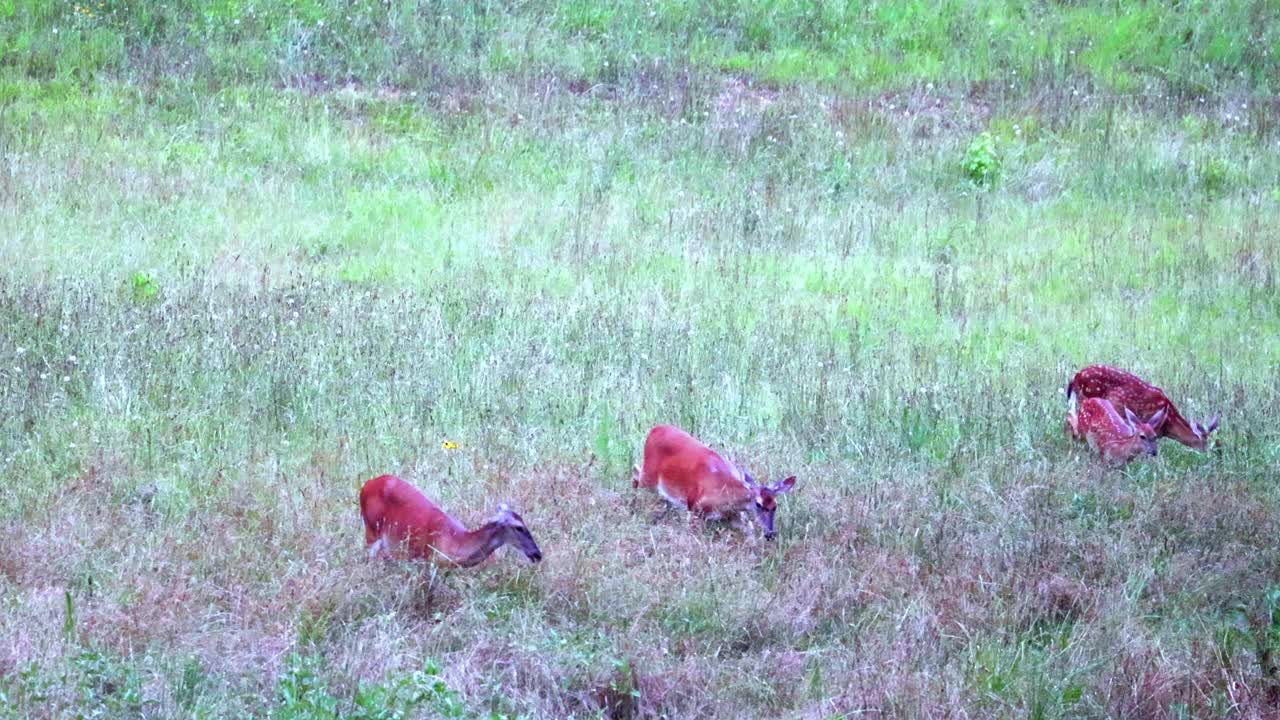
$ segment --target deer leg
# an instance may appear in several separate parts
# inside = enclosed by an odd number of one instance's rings
[[[689,513],[688,517],[689,521],[690,530],[694,532],[705,531],[710,520],[712,519],[710,514],[705,510],[699,507],[698,501],[690,500],[687,505]]]
[[[1070,438],[1074,440],[1079,440],[1080,436],[1078,430],[1078,419],[1074,413],[1069,413],[1066,418],[1065,425],[1065,429]]]
[[[758,544],[761,534],[757,528],[757,523],[752,522],[749,512],[742,511],[735,514],[735,523],[741,532],[754,544]]]
[[[1121,453],[1113,451],[1111,447],[1104,445],[1100,445],[1100,457],[1103,464],[1110,468],[1115,469],[1122,467],[1126,462]]]

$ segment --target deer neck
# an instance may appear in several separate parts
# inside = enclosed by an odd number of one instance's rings
[[[1107,404],[1103,404],[1103,410],[1106,418],[1105,423],[1110,426],[1112,437],[1119,439],[1128,439],[1136,434],[1136,428],[1127,421],[1116,409],[1113,405]]]
[[[453,551],[450,555],[451,561],[462,567],[470,567],[480,563],[505,543],[505,528],[497,523],[491,522],[479,528],[463,533],[455,541]]]
[[[1159,430],[1160,434],[1194,449],[1203,449],[1205,445],[1205,440],[1197,434],[1190,424],[1173,406],[1169,404],[1167,416]]]

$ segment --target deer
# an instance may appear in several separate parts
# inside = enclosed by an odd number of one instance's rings
[[[1076,408],[1072,397],[1072,406],[1067,418],[1068,428],[1076,439],[1086,441],[1091,448],[1098,453],[1103,462],[1122,466],[1141,455],[1156,456],[1158,435],[1155,428],[1164,418],[1165,410],[1161,409],[1147,422],[1142,421],[1129,408],[1125,408],[1123,418],[1111,402],[1103,398],[1087,398]]]
[[[505,504],[498,505],[496,513],[484,524],[475,530],[469,530],[459,521],[441,509],[411,484],[393,475],[381,475],[366,482],[359,494],[361,514],[365,527],[369,557],[403,557],[428,560],[436,566],[466,568],[478,565],[504,544],[513,545],[535,564],[542,559],[542,553],[522,518]]]
[[[770,485],[759,484],[754,479],[686,432],[671,425],[658,425],[651,430],[644,445],[643,466],[636,466],[633,487],[653,490],[669,504],[654,519],[663,517],[674,507],[685,508],[692,514],[700,514],[705,520],[742,519],[744,513],[753,511],[767,541],[777,537],[774,522],[778,497],[792,490],[797,482],[794,475]]]
[[[1092,365],[1081,370],[1067,383],[1066,392],[1069,400],[1074,397],[1087,398],[1105,398],[1118,409],[1123,408],[1131,410],[1139,417],[1154,419],[1157,413],[1162,411],[1161,420],[1149,423],[1157,430],[1158,437],[1167,437],[1198,451],[1205,451],[1208,446],[1209,437],[1219,425],[1219,417],[1215,415],[1206,425],[1186,420],[1161,389],[1146,382],[1134,374],[1117,368],[1101,365]]]

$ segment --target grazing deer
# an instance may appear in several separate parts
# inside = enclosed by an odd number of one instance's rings
[[[1093,450],[1099,453],[1103,461],[1122,466],[1143,453],[1154,457],[1157,453],[1157,433],[1155,428],[1164,418],[1164,409],[1159,410],[1150,422],[1143,422],[1125,407],[1123,419],[1110,401],[1102,398],[1087,398],[1077,409],[1072,396],[1072,408],[1067,417],[1067,424],[1073,436],[1077,439],[1086,441]]]
[[[1106,398],[1117,408],[1125,408],[1133,411],[1137,416],[1154,420],[1157,412],[1163,412],[1161,420],[1149,422],[1156,429],[1159,437],[1168,437],[1191,448],[1202,451],[1207,448],[1209,436],[1218,426],[1219,418],[1215,415],[1207,425],[1187,421],[1160,388],[1153,386],[1131,373],[1110,366],[1094,365],[1080,370],[1068,384],[1066,390],[1069,400],[1076,396],[1083,398]]]
[[[685,508],[690,512],[700,513],[709,520],[741,516],[744,511],[752,510],[764,533],[765,538],[771,540],[776,536],[774,521],[778,497],[794,488],[797,479],[793,476],[771,485],[762,485],[684,431],[672,426],[660,425],[652,429],[647,438],[644,449],[643,468],[637,468],[633,486],[654,490],[673,507]]]
[[[366,528],[366,540],[371,558],[380,555],[427,559],[438,565],[462,567],[471,567],[481,562],[505,543],[514,545],[533,562],[541,561],[542,553],[520,516],[504,504],[498,506],[496,514],[480,528],[470,531],[461,523],[434,504],[410,483],[391,475],[382,475],[366,482],[360,493],[361,514]]]

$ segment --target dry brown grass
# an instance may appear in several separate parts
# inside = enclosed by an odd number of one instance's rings
[[[16,111],[0,127],[0,517],[0,691],[0,716],[271,717],[291,712],[280,692],[306,657],[344,715],[367,687],[389,687],[433,662],[470,717],[1040,717],[1271,717],[1280,705],[1280,567],[1275,378],[1276,160],[1267,131],[1244,126],[1229,101],[1103,97],[1085,83],[1010,94],[994,82],[932,89],[927,82],[842,93],[820,82],[772,82],[637,54],[615,71],[584,55],[497,71],[420,59],[377,82],[294,62],[265,84],[190,86],[147,73],[132,81],[13,82]],[[1127,363],[1177,393],[1189,416],[1222,410],[1224,450],[1207,456],[1164,445],[1159,458],[1112,472],[1062,437],[1061,385],[1079,363]],[[366,560],[356,498],[359,483],[384,471],[402,475],[470,524],[507,501],[527,520],[546,556],[538,566],[507,550],[469,573]],[[660,421],[685,425],[760,478],[800,477],[779,511],[776,543],[673,515],[654,523],[658,499],[629,487],[644,431]],[[985,129],[997,137],[1004,175],[980,197],[958,167],[968,141]],[[509,50],[547,37],[541,14]],[[137,272],[155,279],[156,296],[136,293]],[[1205,186],[1204,160],[1217,161],[1221,176]]]

